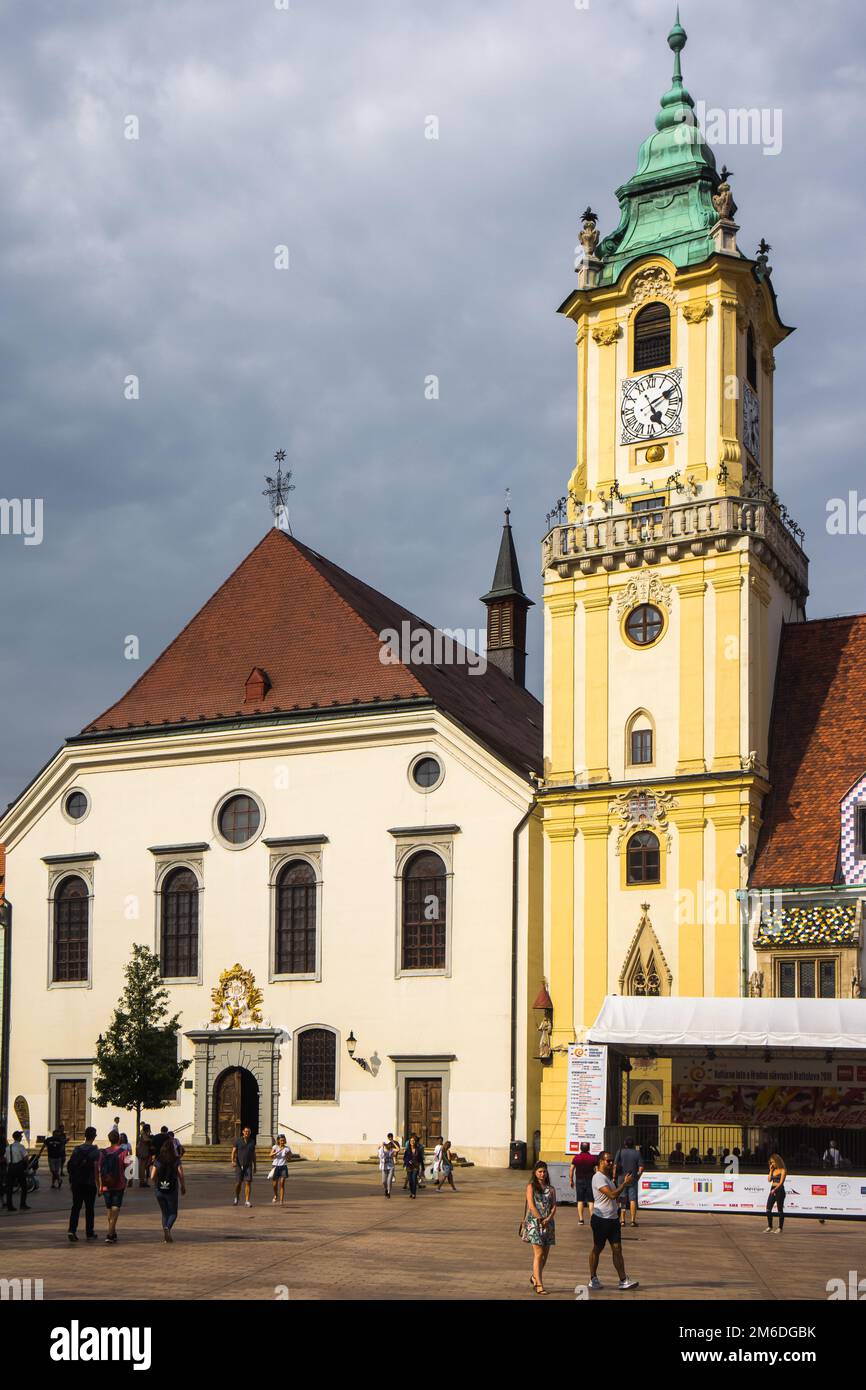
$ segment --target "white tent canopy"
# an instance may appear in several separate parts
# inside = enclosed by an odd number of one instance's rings
[[[587,1042],[616,1045],[630,1049],[633,1055],[650,1047],[662,1051],[674,1048],[712,1048],[829,1049],[866,1052],[866,999],[800,999],[723,997],[713,998],[671,997],[625,997],[607,995],[595,1023],[587,1030]]]

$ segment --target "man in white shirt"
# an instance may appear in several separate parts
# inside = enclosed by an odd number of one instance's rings
[[[617,1188],[613,1184],[613,1161],[610,1153],[606,1151],[600,1155],[597,1170],[592,1179],[594,1209],[590,1223],[593,1235],[593,1247],[590,1254],[590,1290],[598,1290],[604,1288],[597,1276],[599,1259],[605,1244],[609,1243],[614,1264],[620,1281],[618,1287],[622,1290],[638,1287],[638,1281],[628,1278],[625,1269],[621,1243],[621,1232],[617,1200],[620,1194],[632,1180],[630,1174],[626,1173],[625,1180]]]
[[[389,1132],[387,1136],[378,1149],[379,1166],[386,1198],[390,1198],[394,1179],[396,1155],[398,1146],[393,1134]]]
[[[28,1210],[27,1197],[27,1170],[28,1148],[22,1143],[23,1133],[17,1129],[12,1136],[12,1142],[9,1146],[7,1154],[7,1166],[5,1200],[6,1210],[15,1211],[13,1196],[16,1188],[20,1188],[20,1210]]]
[[[835,1140],[831,1140],[829,1145],[823,1156],[823,1162],[826,1167],[837,1168],[841,1165],[841,1153],[837,1147]]]

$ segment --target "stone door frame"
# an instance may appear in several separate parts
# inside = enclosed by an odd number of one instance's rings
[[[260,1143],[274,1143],[279,1123],[279,1081],[280,1041],[284,1036],[283,1030],[270,1028],[248,1028],[244,1029],[196,1030],[184,1034],[194,1045],[193,1073],[194,1077],[194,1125],[190,1142],[194,1147],[215,1143],[214,1091],[217,1078],[228,1068],[242,1067],[252,1073],[259,1087],[259,1129],[257,1138]]]

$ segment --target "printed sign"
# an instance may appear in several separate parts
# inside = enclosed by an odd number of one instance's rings
[[[817,1125],[841,1129],[866,1126],[866,1082],[853,1083],[853,1069],[850,1064],[831,1062],[727,1060],[702,1061],[675,1059],[672,1064],[672,1117],[673,1123],[775,1125]]]
[[[638,1184],[639,1205],[648,1208],[725,1212],[764,1212],[769,1189],[768,1179],[762,1174],[723,1175],[719,1174],[700,1178],[684,1173],[642,1175]],[[861,1179],[853,1178],[799,1176],[788,1174],[785,1183],[785,1215],[794,1215],[866,1217],[866,1186]]]
[[[603,1149],[607,1094],[607,1047],[603,1045],[571,1045],[568,1050],[568,1069],[566,1147],[568,1153],[578,1153],[581,1142],[589,1142],[591,1152],[596,1153]]]

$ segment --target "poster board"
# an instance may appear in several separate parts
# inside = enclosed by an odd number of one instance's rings
[[[603,1149],[607,1101],[607,1045],[575,1044],[568,1047],[568,1064],[566,1112],[566,1150],[570,1154],[578,1153],[581,1142],[589,1142],[591,1152],[596,1153]]]

